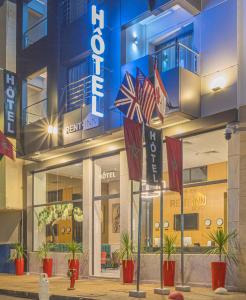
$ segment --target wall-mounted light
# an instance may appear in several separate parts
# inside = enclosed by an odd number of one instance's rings
[[[133,36],[132,34],[133,38],[132,47],[134,51],[137,51],[137,47],[139,42],[138,37],[136,32],[133,32]]]
[[[220,77],[216,77],[211,83],[211,90],[215,92],[219,91],[225,88],[226,84],[226,79],[222,76],[218,76]]]
[[[58,134],[58,128],[56,126],[48,125],[48,126],[47,130],[48,134]]]

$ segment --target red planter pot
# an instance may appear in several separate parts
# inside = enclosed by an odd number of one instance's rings
[[[226,263],[224,262],[213,262],[211,263],[212,279],[212,289],[215,290],[218,288],[223,287],[225,286],[226,270]]]
[[[71,259],[68,261],[68,265],[70,270],[75,269],[76,271],[74,275],[76,281],[77,279],[78,281],[79,275],[79,259]]]
[[[21,259],[16,259],[15,261],[16,275],[23,275],[24,273],[24,258],[19,258]]]
[[[163,273],[164,277],[163,280],[164,286],[174,286],[175,273],[175,269],[176,263],[175,261],[164,261],[163,264]]]
[[[134,271],[134,261],[132,260],[123,260],[122,262],[123,278],[123,283],[133,283]]]
[[[51,258],[46,258],[44,259],[43,260],[43,273],[46,273],[48,277],[52,277],[53,261],[53,259]]]

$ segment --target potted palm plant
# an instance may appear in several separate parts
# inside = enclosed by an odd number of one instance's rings
[[[210,232],[208,236],[214,245],[214,246],[207,250],[206,249],[206,253],[210,255],[218,255],[219,261],[211,263],[212,279],[212,289],[215,290],[218,288],[225,286],[226,272],[227,266],[227,262],[230,264],[237,264],[238,262],[235,252],[237,246],[236,245],[237,232],[235,231],[230,233],[226,233],[223,229],[219,229],[214,232]]]
[[[164,246],[163,250],[166,255],[166,260],[164,260],[163,265],[163,272],[164,276],[163,280],[164,282],[164,286],[174,286],[175,270],[176,262],[173,260],[171,260],[171,256],[176,253],[175,240],[176,242],[176,236],[171,236],[165,235],[164,238]]]
[[[75,269],[76,270],[74,276],[77,281],[79,277],[79,263],[78,254],[81,254],[83,251],[82,245],[83,244],[72,241],[72,242],[68,244],[68,250],[70,253],[70,260],[69,258],[68,263],[69,271],[70,269],[73,273]]]
[[[128,233],[129,232],[123,232],[121,235],[121,242],[120,249],[118,253],[119,259],[120,259],[122,263],[123,279],[123,283],[132,283],[133,281],[134,273],[134,269],[133,248],[133,244]]]
[[[15,246],[13,253],[10,257],[10,260],[14,262],[15,262],[16,274],[17,275],[23,275],[24,273],[24,254],[25,256],[23,245],[19,243],[18,242]]]
[[[53,261],[54,260],[50,257],[49,253],[52,248],[52,245],[49,243],[44,243],[39,247],[38,251],[38,255],[41,260],[42,260],[43,266],[43,273],[46,273],[48,277],[52,277]]]

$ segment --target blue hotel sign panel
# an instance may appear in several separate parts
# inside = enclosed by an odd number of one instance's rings
[[[17,81],[16,74],[6,70],[4,72],[4,131],[5,135],[9,137],[16,138],[16,111],[17,89]]]
[[[96,5],[92,5],[92,24],[94,27],[93,33],[91,39],[92,60],[93,62],[92,86],[92,115],[102,118],[104,117],[103,111],[102,113],[99,108],[100,107],[99,103],[103,100],[104,94],[104,86],[103,69],[104,57],[103,57],[105,50],[105,44],[103,35],[104,25],[105,24],[104,19],[104,10],[99,10],[98,12]]]

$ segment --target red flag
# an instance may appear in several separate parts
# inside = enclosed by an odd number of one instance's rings
[[[14,156],[13,147],[12,143],[6,138],[4,134],[0,131],[0,159],[5,155],[11,159],[14,160]]]
[[[142,177],[142,158],[143,154],[142,137],[142,128],[141,124],[135,122],[127,118],[125,118],[124,123],[124,129],[125,141],[127,156],[128,164],[129,176],[130,180],[141,181]]]
[[[180,193],[181,194],[182,193],[183,185],[183,169],[182,148],[182,141],[179,140],[174,138],[166,137],[167,157],[168,163],[169,183],[169,188],[171,191],[175,191]]]

